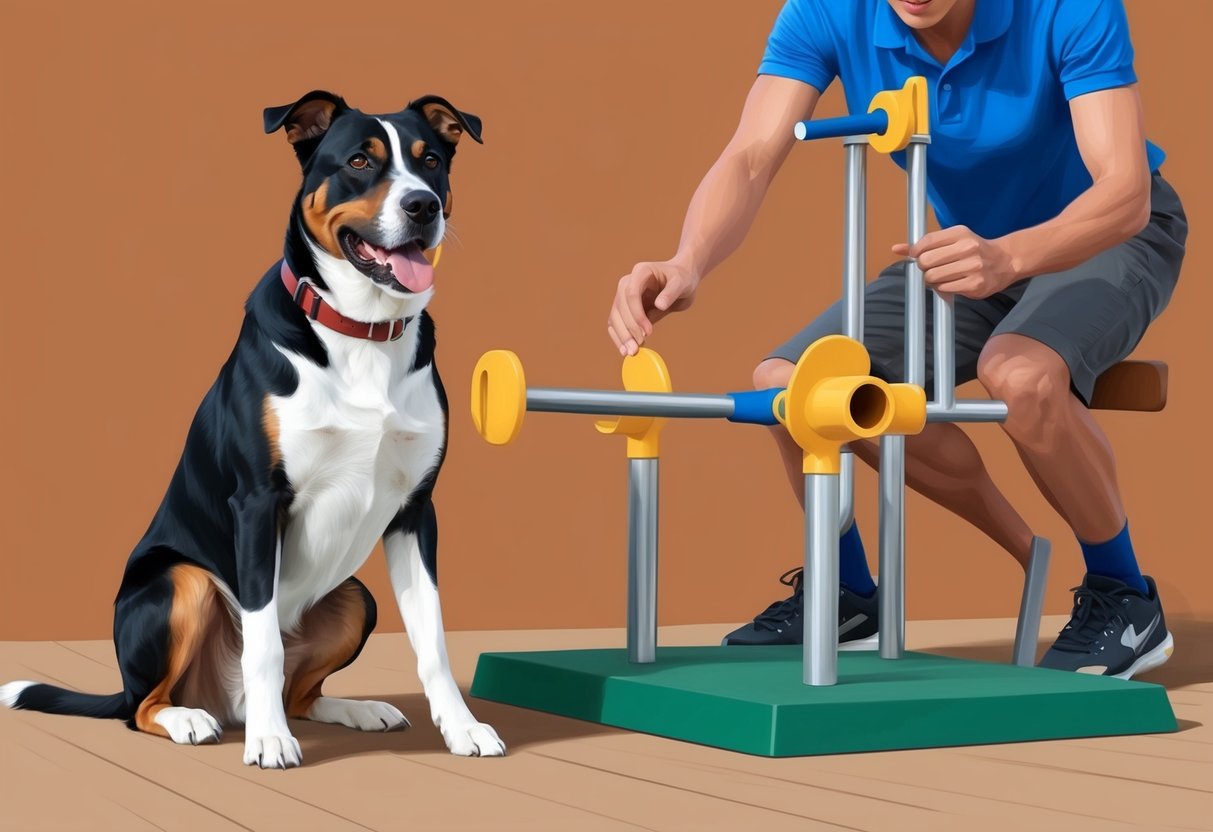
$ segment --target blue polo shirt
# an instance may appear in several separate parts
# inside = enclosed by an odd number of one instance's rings
[[[824,92],[836,76],[841,80],[850,113],[865,113],[873,96],[881,90],[900,88],[911,75],[928,79],[932,141],[928,153],[928,192],[940,226],[964,224],[988,239],[1051,220],[1093,183],[1077,147],[1068,101],[1083,94],[1134,83],[1133,51],[1122,0],[977,0],[971,28],[957,51],[944,66],[931,56],[885,0],[787,0],[771,33],[758,73],[797,79]],[[1146,143],[1151,170],[1156,170],[1165,156],[1156,145]],[[903,151],[892,156],[904,168]]]

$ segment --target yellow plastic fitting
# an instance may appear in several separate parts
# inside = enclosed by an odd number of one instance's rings
[[[659,435],[666,423],[666,418],[630,416],[623,416],[612,419],[597,421],[595,427],[600,433],[610,435],[623,435],[627,437],[627,456],[631,459],[646,459],[657,458],[659,454]],[[659,354],[649,348],[640,348],[637,354],[624,359],[622,367],[622,379],[625,390],[635,392],[672,392],[672,384],[666,364]]]
[[[888,126],[884,133],[868,136],[868,145],[878,152],[888,154],[905,148],[914,134],[929,134],[929,110],[927,80],[921,76],[915,76],[908,79],[901,90],[888,90],[877,93],[871,101],[868,113],[883,109],[888,119]]]
[[[430,264],[432,268],[437,268],[443,249],[443,244],[439,243],[432,251],[429,255]]]
[[[855,440],[875,437],[889,431],[897,420],[896,406],[902,401],[906,409],[900,424],[910,428],[916,424],[915,401],[921,402],[921,421],[925,424],[925,397],[916,400],[912,391],[894,392],[893,386],[870,374],[870,361],[867,351],[858,341],[842,336],[828,336],[811,344],[798,361],[785,393],[776,403],[776,412],[804,453],[803,470],[805,474],[839,474],[841,445]]]
[[[521,361],[515,353],[507,350],[494,350],[484,353],[476,365],[472,374],[471,408],[474,425],[482,437],[491,444],[504,445],[514,440],[521,430],[526,410],[526,383]]]
[[[920,433],[926,425],[926,398],[924,389],[920,386],[900,383],[888,385],[893,399],[893,418],[885,432],[887,434],[912,435]]]

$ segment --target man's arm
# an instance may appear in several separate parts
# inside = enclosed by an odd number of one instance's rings
[[[677,253],[669,261],[640,263],[620,280],[608,322],[608,333],[622,354],[634,354],[651,332],[654,323],[669,312],[688,308],[701,279],[740,246],[751,226],[771,182],[794,144],[793,125],[798,121],[810,118],[820,94],[816,87],[791,79],[764,75],[757,78],[749,93],[735,135],[700,183],[689,205]]]
[[[988,241],[961,225],[926,234],[915,246],[894,245],[894,252],[916,258],[928,284],[941,291],[977,298],[987,297],[1024,278],[1066,270],[1138,234],[1148,221],[1150,212],[1150,175],[1147,164],[1142,113],[1137,88],[1131,85],[1077,96],[1070,103],[1078,148],[1094,183],[1052,220]]]
[[[1145,227],[1150,217],[1150,182],[1141,104],[1136,86],[1129,86],[1099,91],[1074,98],[1070,105],[1079,151],[1094,183],[1054,219],[1004,237],[1011,255],[1014,269],[1024,277],[1065,270],[1133,237]]]
[[[814,87],[791,79],[771,76],[759,76],[750,90],[735,134],[696,190],[688,209],[677,254],[672,260],[683,264],[702,278],[740,246],[749,230],[771,183],[795,143],[793,128],[796,122],[810,118],[820,94]]]

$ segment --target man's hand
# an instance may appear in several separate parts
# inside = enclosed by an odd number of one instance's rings
[[[686,214],[676,256],[667,262],[642,262],[619,281],[608,319],[608,335],[622,355],[634,355],[653,331],[653,325],[668,313],[689,308],[702,278],[740,246],[761,205],[768,186],[795,143],[793,124],[811,117],[820,93],[813,86],[793,79],[761,75],[754,80],[734,136],[698,186]]]
[[[638,263],[629,274],[620,279],[608,319],[608,334],[622,355],[634,355],[646,338],[652,334],[654,324],[670,312],[681,311],[691,306],[700,281],[700,276],[676,261]]]
[[[959,225],[926,234],[913,246],[904,243],[893,245],[894,254],[914,258],[923,272],[926,284],[942,293],[955,294],[975,299],[981,299],[1000,292],[1019,279],[1009,251],[1002,241],[984,239],[966,227]]]

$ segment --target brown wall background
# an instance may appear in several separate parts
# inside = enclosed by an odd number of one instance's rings
[[[448,246],[438,277],[439,360],[453,403],[451,451],[437,491],[445,620],[450,629],[621,626],[625,611],[625,466],[622,442],[596,435],[589,418],[532,415],[516,445],[490,448],[474,434],[468,414],[469,372],[483,350],[507,346],[520,354],[533,385],[616,387],[620,364],[603,330],[614,283],[635,261],[671,255],[689,195],[730,134],[780,2],[572,2],[447,0],[439,5],[274,2],[239,4],[5,4],[0,32],[3,274],[0,501],[0,639],[106,637],[121,567],[162,497],[194,409],[231,348],[250,286],[277,256],[298,169],[283,137],[261,135],[260,112],[315,87],[330,88],[368,112],[394,111],[419,94],[436,92],[484,118],[486,144],[461,150],[454,175],[456,245]],[[1207,542],[1210,303],[1208,114],[1193,78],[1211,16],[1205,3],[1129,4],[1150,136],[1170,153],[1165,172],[1186,200],[1193,234],[1181,289],[1137,353],[1171,363],[1170,407],[1161,414],[1099,414],[1116,447],[1135,540],[1173,615],[1213,615],[1213,565]],[[743,620],[783,593],[775,578],[800,559],[801,521],[763,429],[692,421],[668,428],[664,441],[661,530],[661,623]],[[709,280],[693,312],[664,321],[653,344],[667,359],[677,390],[745,390],[755,361],[837,295],[841,241],[841,151],[829,143],[796,149],[743,249]],[[908,612],[914,618],[1013,616],[1021,588],[1012,560],[962,522],[913,494],[909,499]],[[1081,571],[1077,544],[1033,486],[998,428],[971,429],[1000,482],[1031,523],[1057,547],[1046,611],[1064,612]],[[904,179],[887,160],[872,159],[870,259],[880,266],[904,228]],[[400,629],[379,555],[362,570],[381,603],[381,629]],[[875,477],[865,469],[858,476],[861,526],[875,558]],[[826,98],[823,115],[842,111],[836,88]]]

